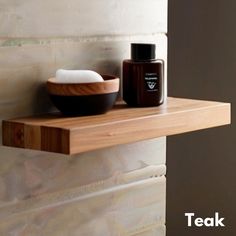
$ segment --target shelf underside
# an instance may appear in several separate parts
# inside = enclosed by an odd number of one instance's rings
[[[106,114],[102,115],[82,117],[74,117],[70,118],[64,117],[59,113],[55,113],[3,121],[3,145],[14,147],[39,150],[67,154],[75,154],[116,145],[135,142],[147,139],[177,134],[209,128],[230,124],[230,103],[225,103],[175,98],[168,98],[166,103],[160,107],[140,108],[130,108],[123,104],[117,104],[111,111]]]

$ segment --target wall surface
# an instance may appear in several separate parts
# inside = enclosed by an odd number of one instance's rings
[[[166,139],[162,138],[138,143],[120,146],[74,156],[70,158],[62,155],[8,148],[0,146],[0,235],[13,235],[17,236],[28,235],[49,235],[116,236],[121,235],[152,236],[165,236],[165,194],[166,182],[165,177],[166,169],[165,162]],[[45,81],[50,77],[54,76],[57,68],[74,69],[91,69],[103,73],[113,74],[120,76],[122,59],[129,58],[129,48],[131,42],[153,42],[158,44],[157,57],[167,62],[167,0],[150,0],[144,1],[128,0],[93,0],[89,1],[77,0],[58,1],[54,0],[42,1],[25,0],[21,1],[13,0],[0,0],[0,119],[4,119],[46,112],[54,109],[45,90]]]
[[[236,215],[236,173],[235,169],[236,163],[236,152],[235,145],[236,135],[235,114],[236,95],[235,91],[236,85],[236,32],[235,27],[236,17],[235,13],[236,1],[232,0],[217,0],[213,1],[199,0],[174,0],[169,2],[169,95],[183,97],[231,102],[233,106],[232,113],[232,126],[225,127],[168,138],[167,164],[168,168],[167,209],[167,236],[192,236],[196,235],[209,236],[231,236],[236,235],[236,227],[235,223]],[[213,216],[217,210],[225,220],[226,228],[187,228],[187,221],[184,212],[194,212],[201,217]]]

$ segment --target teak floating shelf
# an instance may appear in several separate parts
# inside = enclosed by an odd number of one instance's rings
[[[118,104],[107,114],[95,116],[66,118],[57,113],[43,115],[9,120],[3,122],[3,144],[7,146],[46,151],[67,154],[75,154],[106,147],[159,137],[177,134],[230,124],[230,104],[226,103],[174,98],[168,98],[167,103],[159,107],[143,108],[130,108],[123,104]]]

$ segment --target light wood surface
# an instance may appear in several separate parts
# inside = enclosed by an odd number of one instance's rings
[[[143,108],[130,108],[122,103],[115,106],[113,110],[104,115],[82,117],[66,118],[57,113],[33,117],[29,117],[3,121],[3,145],[31,149],[68,154],[74,154],[121,144],[130,143],[153,138],[177,134],[230,124],[230,104],[226,103],[176,98],[168,98],[167,102],[163,105],[159,107]]]

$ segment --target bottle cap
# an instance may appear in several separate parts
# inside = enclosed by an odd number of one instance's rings
[[[156,45],[154,44],[148,44],[132,43],[131,46],[131,59],[135,61],[146,61],[155,60],[156,58]]]

